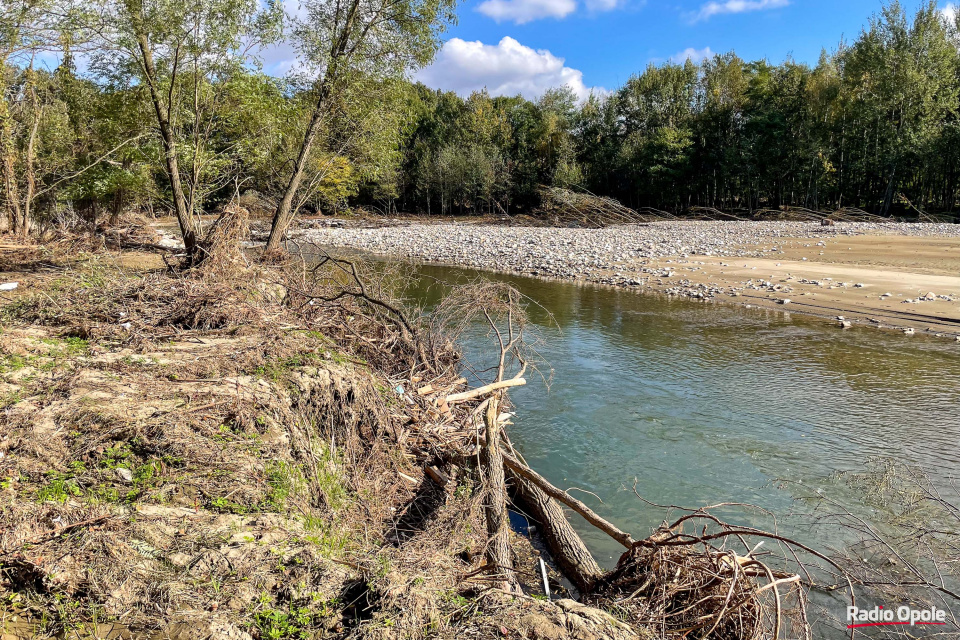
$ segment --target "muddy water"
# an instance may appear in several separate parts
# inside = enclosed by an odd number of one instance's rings
[[[645,535],[669,514],[639,501],[632,490],[658,503],[697,506],[729,501],[754,503],[785,517],[780,527],[818,547],[838,542],[833,531],[808,528],[814,503],[804,499],[821,491],[857,511],[859,498],[831,477],[838,472],[862,470],[871,457],[886,456],[921,465],[943,484],[960,475],[960,344],[866,329],[843,330],[822,320],[540,280],[486,274],[509,281],[545,308],[531,311],[545,341],[539,348],[550,385],[529,375],[530,385],[511,393],[519,414],[509,432],[530,463],[557,486],[592,492],[578,495],[594,509],[637,537]],[[437,281],[456,282],[478,275],[468,270],[423,266],[407,294],[426,303],[435,302],[445,289]],[[612,567],[622,548],[577,518],[575,524],[602,563]],[[479,364],[491,343],[478,331],[465,337],[466,354]],[[735,511],[729,517],[744,524],[772,526],[768,516]]]

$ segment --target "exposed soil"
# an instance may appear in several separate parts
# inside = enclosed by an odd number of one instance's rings
[[[66,250],[8,243],[0,248],[1,282],[18,281],[18,288],[4,293],[0,341],[0,630],[3,639],[32,637],[243,638],[571,638],[583,640],[652,637],[643,627],[630,627],[605,612],[567,600],[550,603],[534,598],[539,580],[529,542],[515,535],[518,567],[529,595],[508,594],[486,587],[481,495],[467,476],[440,488],[424,474],[424,462],[435,454],[413,427],[431,420],[428,403],[403,400],[394,389],[414,382],[395,379],[375,362],[380,337],[364,324],[289,304],[289,292],[264,270],[213,276],[173,276],[149,253]]]

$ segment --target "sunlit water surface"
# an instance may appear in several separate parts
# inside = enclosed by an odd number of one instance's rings
[[[644,536],[670,514],[640,501],[632,490],[657,503],[696,506],[732,501],[755,504],[785,517],[780,526],[800,539],[820,545],[836,544],[835,532],[809,528],[817,489],[855,510],[858,497],[832,478],[840,471],[861,471],[870,458],[887,456],[920,465],[941,482],[960,475],[960,344],[869,329],[842,330],[825,321],[781,313],[638,294],[633,292],[513,276],[483,274],[509,282],[544,308],[531,307],[531,316],[541,333],[541,368],[550,384],[531,374],[528,386],[511,391],[517,414],[509,433],[530,464],[557,486],[593,492],[577,494],[597,512],[636,536]],[[421,265],[407,295],[428,305],[436,302],[449,284],[478,276],[471,270]],[[623,548],[576,517],[573,522],[603,565],[612,566]],[[483,331],[466,334],[462,343],[469,360],[482,364],[493,346]],[[763,513],[728,511],[737,522],[769,527],[773,524]]]

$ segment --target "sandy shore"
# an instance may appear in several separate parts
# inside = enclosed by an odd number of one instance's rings
[[[665,222],[597,230],[585,229],[510,227],[481,224],[405,224],[377,229],[345,228],[317,228],[298,231],[304,238],[325,245],[348,247],[395,257],[609,285],[710,301],[719,301],[821,316],[839,327],[846,323],[960,338],[960,225],[841,223],[829,228],[813,223],[761,222]]]

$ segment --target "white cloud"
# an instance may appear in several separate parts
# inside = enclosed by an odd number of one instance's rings
[[[261,61],[264,71],[268,74],[277,77],[284,76],[292,70],[300,66],[299,56],[290,43],[284,41],[265,47],[259,49],[255,51]]]
[[[534,50],[509,37],[505,37],[495,46],[476,41],[470,42],[457,38],[447,41],[433,64],[417,73],[416,78],[428,86],[445,90],[452,90],[462,95],[485,88],[494,96],[522,94],[530,100],[540,96],[548,89],[568,85],[579,99],[586,99],[591,92],[605,93],[604,88],[589,88],[584,84],[582,72],[564,65],[564,59],[556,56],[546,50]]]
[[[715,55],[713,51],[708,46],[701,49],[696,49],[689,47],[670,57],[670,61],[676,63],[681,63],[688,59],[695,63],[698,63],[706,59],[711,58]]]
[[[578,0],[485,0],[476,8],[479,12],[499,22],[508,21],[521,24],[544,18],[551,18],[562,19],[574,12],[578,7]],[[621,6],[627,0],[584,0],[584,5],[590,12],[602,12],[611,11]]]
[[[960,13],[960,6],[956,5],[952,3],[948,3],[941,11],[942,16],[951,24],[956,24],[958,13]]]
[[[698,12],[690,15],[691,20],[695,22],[708,19],[716,15],[725,14],[750,12],[784,7],[789,5],[789,0],[728,0],[718,1],[714,0],[702,6]]]
[[[477,7],[478,11],[498,22],[511,21],[517,24],[523,24],[535,20],[545,18],[564,18],[576,9],[576,0],[486,0]],[[599,0],[602,2],[610,0]]]
[[[616,8],[622,4],[621,0],[586,0],[585,3],[586,7],[591,11],[597,12],[610,11]]]

